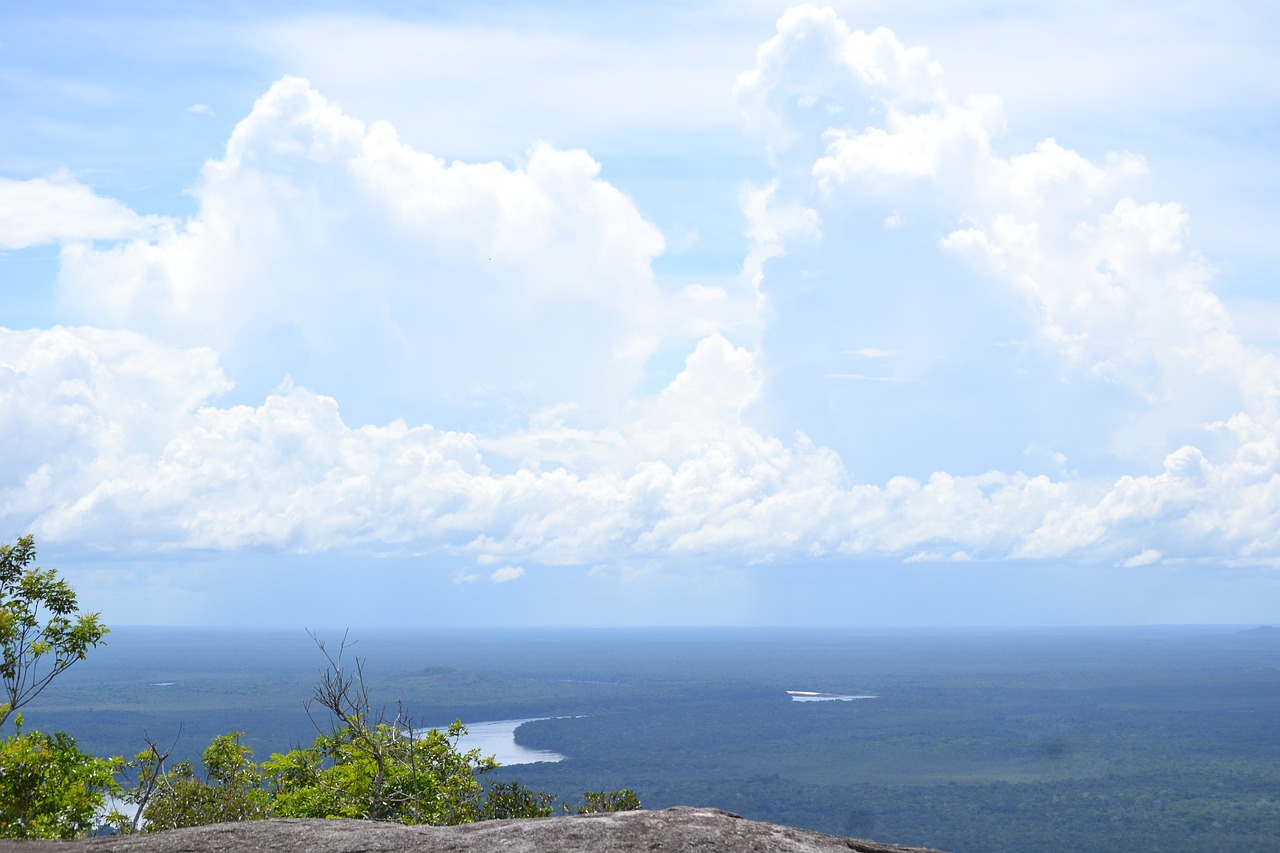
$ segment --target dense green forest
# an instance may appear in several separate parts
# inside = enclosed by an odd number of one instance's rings
[[[522,743],[583,758],[515,769],[532,785],[608,784],[623,772],[648,805],[711,804],[761,819],[827,831],[957,851],[1147,850],[1275,850],[1280,838],[1280,660],[1276,632],[1185,633],[1152,631],[911,638],[847,638],[848,645],[867,649],[861,681],[839,681],[838,689],[878,692],[877,700],[798,704],[730,680],[671,691],[658,702],[635,702],[589,718],[538,721],[521,728]],[[817,635],[798,647],[796,660],[820,658]]]

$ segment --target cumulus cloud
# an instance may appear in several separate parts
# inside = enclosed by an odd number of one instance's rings
[[[1117,152],[1096,163],[1050,138],[1025,153],[1003,156],[996,149],[1007,122],[999,98],[978,93],[958,100],[947,89],[942,69],[923,48],[906,46],[890,30],[853,31],[831,10],[804,5],[782,15],[775,35],[760,48],[755,69],[740,75],[735,95],[746,118],[772,155],[777,175],[768,186],[746,197],[743,208],[749,223],[812,221],[812,229],[760,228],[753,236],[760,261],[753,274],[778,324],[805,321],[792,343],[779,331],[765,345],[781,384],[801,385],[805,369],[831,379],[877,378],[813,363],[813,337],[877,329],[884,343],[848,351],[860,357],[875,350],[899,350],[904,363],[971,328],[1013,336],[1010,375],[1034,373],[1074,391],[1055,402],[1077,435],[1062,434],[1076,458],[1102,447],[1120,464],[1156,470],[1108,481],[1099,475],[1118,464],[1099,464],[1089,479],[1053,483],[1056,503],[1010,553],[1034,558],[1106,552],[1147,530],[1157,530],[1184,555],[1204,556],[1214,550],[1198,537],[1208,535],[1220,545],[1249,528],[1250,535],[1224,550],[1257,554],[1267,536],[1240,497],[1249,491],[1259,500],[1274,470],[1257,440],[1280,426],[1276,411],[1277,363],[1272,355],[1243,345],[1212,285],[1212,269],[1190,244],[1187,213],[1177,204],[1144,199],[1148,167],[1140,156]],[[856,271],[885,265],[865,235],[873,222],[888,222],[919,258],[931,238],[939,262],[928,268],[900,254],[911,270],[886,281],[876,293],[872,282],[820,272],[838,263]],[[1000,284],[1024,309],[991,326],[992,295],[947,262],[948,254]],[[1010,384],[1003,400],[993,396],[986,419],[998,431],[1010,415],[1009,396],[1026,393],[1025,385]],[[972,302],[921,289],[921,280],[945,275],[972,294]],[[955,347],[931,362],[917,361],[925,383],[967,355]],[[950,505],[975,508],[978,502],[953,495],[931,518],[936,524]],[[972,369],[990,371],[997,361],[973,361],[972,338],[966,338]],[[798,313],[809,303],[838,318]],[[956,394],[948,414],[975,402]],[[771,342],[791,347],[790,357],[768,352]],[[1013,503],[1029,508],[1037,503],[1026,491]],[[916,291],[914,302],[896,294]]]
[[[1125,568],[1134,568],[1153,564],[1160,561],[1163,556],[1162,552],[1158,550],[1149,548],[1123,561],[1120,565]]]
[[[175,349],[133,332],[57,327],[49,330],[14,331],[0,328],[0,430],[6,450],[0,457],[0,484],[6,521],[23,525],[41,517],[65,518],[91,513],[93,484],[111,477],[131,460],[153,459],[197,411],[232,387],[211,349]]]
[[[1158,559],[1280,560],[1280,536],[1272,525],[1280,475],[1273,361],[1238,342],[1178,206],[1140,198],[1145,163],[1127,154],[1096,163],[1049,139],[1029,153],[1004,157],[994,146],[1004,120],[995,98],[951,99],[938,64],[888,31],[854,32],[829,10],[789,10],[736,93],[771,154],[776,176],[741,197],[752,248],[741,273],[761,297],[745,306],[723,288],[691,286],[665,294],[651,271],[664,239],[586,153],[536,144],[520,164],[447,162],[405,144],[389,124],[360,122],[299,78],[284,78],[258,101],[194,190],[198,211],[181,223],[153,223],[79,185],[21,191],[72,200],[94,226],[42,226],[12,243],[63,242],[61,285],[68,309],[108,325],[0,332],[0,432],[14,451],[0,458],[0,521],[62,541],[125,552],[261,549],[304,553],[338,549],[465,554],[499,583],[523,576],[521,565],[670,560],[761,562],[890,555],[907,562],[1062,558],[1134,565]],[[870,440],[846,456],[826,438],[779,426],[772,412],[789,394],[835,407],[839,392],[899,394],[906,386],[949,403],[970,401],[965,372],[989,369],[998,356],[1033,373],[1118,395],[1102,430],[1133,468],[1121,476],[1036,473],[982,464],[868,478],[857,464],[884,449]],[[992,332],[974,319],[998,300],[1018,306],[978,351],[991,360],[946,371],[923,356],[946,338]],[[895,412],[865,406],[827,421],[854,435]],[[655,392],[636,390],[660,353],[682,367]],[[900,249],[911,274],[894,278],[867,259]],[[809,364],[809,385],[777,353],[800,362],[816,350],[841,364]],[[732,335],[755,314],[765,330],[757,346]],[[909,265],[932,252],[947,276]],[[947,438],[925,410],[903,415]],[[903,373],[836,369],[847,360]],[[902,436],[910,454],[925,453],[929,442]],[[481,573],[460,572],[455,583],[478,583]]]
[[[751,353],[719,339],[705,340],[690,356],[683,371],[661,394],[639,401],[623,424],[600,432],[547,422],[505,438],[487,438],[402,423],[354,428],[343,422],[336,401],[300,387],[283,385],[258,406],[218,406],[229,385],[209,350],[177,350],[130,333],[58,328],[45,332],[6,332],[3,341],[5,431],[24,451],[5,458],[3,518],[6,525],[32,527],[46,537],[127,552],[173,549],[261,549],[307,552],[356,547],[379,550],[434,549],[476,556],[481,563],[515,559],[578,564],[677,556],[765,561],[805,555],[914,554],[1034,557],[1122,553],[1164,506],[1193,512],[1207,489],[1203,459],[1190,449],[1172,455],[1161,479],[1130,478],[1112,489],[995,472],[969,478],[936,473],[925,482],[898,476],[882,486],[853,483],[837,455],[799,436],[790,444],[760,433],[743,420],[762,382]],[[1186,523],[1182,542],[1205,537],[1270,554],[1274,534]],[[508,474],[491,466],[497,458],[519,458],[522,467]],[[1113,503],[1127,507],[1128,536]]]
[[[922,48],[906,47],[889,30],[853,31],[829,9],[799,6],[778,21],[778,33],[761,48],[756,68],[739,77],[738,102],[778,155],[780,177],[745,209],[749,219],[766,221],[800,207],[813,219],[830,218],[844,198],[879,203],[900,223],[902,202],[910,201],[929,218],[964,222],[937,235],[941,246],[1004,282],[1035,316],[1033,333],[1079,375],[1125,388],[1152,409],[1124,441],[1136,445],[1138,431],[1160,432],[1156,440],[1168,440],[1168,429],[1198,416],[1202,423],[1222,415],[1224,406],[1252,403],[1273,394],[1278,368],[1270,356],[1246,350],[1233,332],[1226,310],[1210,288],[1211,269],[1189,244],[1187,215],[1178,204],[1144,201],[1135,196],[1149,170],[1140,156],[1116,152],[1098,164],[1048,138],[1030,152],[1002,158],[992,150],[1005,122],[998,98],[981,94],[956,102],[944,87],[942,69]],[[766,233],[756,238],[757,250],[776,257],[787,252],[786,240]],[[850,235],[827,233],[827,240],[848,239]]]
[[[761,387],[752,354],[717,337],[703,341],[689,357],[684,369],[661,394],[638,401],[621,425],[599,432],[548,422],[507,437],[490,439],[401,422],[353,428],[342,421],[336,400],[285,384],[256,406],[218,406],[229,385],[210,350],[177,350],[131,333],[59,328],[46,332],[5,332],[3,351],[5,434],[19,441],[23,452],[6,458],[4,520],[59,539],[121,550],[262,548],[306,552],[356,546],[387,549],[431,547],[476,555],[484,562],[517,557],[548,563],[585,563],[646,556],[736,554],[749,560],[800,553],[889,551],[938,538],[959,538],[980,548],[1013,537],[1008,519],[1021,507],[1023,530],[1035,527],[1060,491],[1050,483],[996,475],[971,483],[939,476],[926,484],[899,479],[885,487],[849,486],[838,457],[802,438],[791,446],[752,429],[743,419]],[[518,457],[521,468],[502,474],[490,461]],[[1039,502],[1025,500],[1027,491],[1042,492]]]
[[[175,344],[212,345],[246,390],[267,390],[289,372],[301,383],[341,395],[347,411],[360,418],[468,416],[478,423],[544,405],[565,403],[608,409],[643,378],[647,360],[665,347],[688,345],[695,335],[719,326],[724,304],[663,294],[655,283],[650,261],[663,250],[664,239],[623,193],[599,178],[599,166],[587,153],[534,144],[521,164],[447,162],[406,145],[388,123],[363,124],[298,78],[283,78],[268,91],[237,126],[222,158],[208,163],[194,192],[199,211],[179,227],[156,237],[103,246],[67,246],[59,283],[68,303],[83,319],[102,318]]]
[[[21,181],[0,177],[0,249],[21,249],[50,244],[86,241],[155,237],[171,225],[167,218],[139,215],[120,202],[100,196],[66,172],[50,177]]]
[[[525,575],[525,571],[522,567],[514,566],[505,566],[494,571],[489,575],[489,579],[492,583],[497,584],[507,583],[521,578]]]

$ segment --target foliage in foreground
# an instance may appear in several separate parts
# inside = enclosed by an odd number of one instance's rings
[[[413,824],[451,825],[489,819],[541,817],[555,814],[556,797],[512,782],[484,786],[480,777],[499,766],[494,758],[457,748],[466,728],[457,720],[445,730],[418,731],[402,709],[391,719],[373,709],[364,683],[362,659],[344,669],[345,640],[337,656],[329,656],[320,640],[317,644],[330,663],[307,706],[327,711],[330,726],[307,748],[299,748],[257,764],[240,731],[216,737],[203,755],[204,779],[186,761],[167,771],[163,768],[166,757],[154,743],[134,760],[139,782],[124,798],[138,808],[132,822],[117,821],[120,831],[153,831],[213,823],[274,817],[367,819]],[[611,792],[587,792],[578,813],[630,810],[641,806],[634,792],[624,789]]]
[[[82,753],[70,736],[62,732],[50,735],[35,731],[23,734],[21,708],[39,695],[50,682],[100,644],[107,631],[96,614],[80,614],[73,589],[53,571],[31,566],[36,556],[33,536],[24,536],[13,545],[0,544],[0,728],[13,716],[16,732],[0,741],[0,837],[65,839],[84,834],[95,827],[107,795],[119,790],[112,776],[118,765],[117,759],[100,759]]]
[[[16,716],[17,733],[0,741],[0,836],[30,839],[68,839],[88,834],[98,826],[106,796],[120,791],[113,775],[119,764],[118,759],[103,759],[81,753],[71,736],[61,732],[51,735],[38,732],[22,733],[22,714]]]
[[[127,768],[121,758],[102,759],[82,753],[69,735],[22,731],[22,715],[14,713],[37,696],[52,680],[98,645],[108,630],[95,614],[80,614],[73,589],[53,572],[30,567],[36,555],[33,537],[27,536],[0,549],[0,727],[13,715],[17,732],[0,741],[0,837],[68,839],[94,832],[105,816],[119,832],[138,832],[271,817],[359,818],[407,823],[454,824],[486,819],[549,816],[556,810],[555,796],[512,782],[484,785],[480,777],[499,766],[494,758],[457,748],[465,729],[459,720],[444,731],[417,731],[402,709],[391,720],[373,708],[365,687],[362,659],[344,670],[345,638],[336,656],[325,651],[324,643],[313,637],[329,664],[307,705],[327,712],[328,724],[311,746],[276,755],[258,765],[240,732],[215,737],[202,756],[203,778],[188,761],[166,770],[167,756],[154,741],[128,765],[137,783],[125,792],[114,776]],[[626,790],[587,793],[577,812],[618,811],[641,807],[634,793]],[[135,807],[132,819],[118,813],[104,814],[109,796]]]
[[[54,571],[32,567],[36,554],[33,536],[19,538],[15,545],[0,545],[0,690],[0,727],[14,713],[37,696],[49,683],[100,643],[109,630],[100,622],[98,613],[84,614],[79,612],[75,593],[66,581],[58,578]]]
[[[125,794],[125,800],[139,807],[141,820],[116,825],[122,831],[155,831],[207,824],[277,817],[370,819],[412,824],[450,825],[492,819],[546,817],[557,813],[556,797],[513,781],[483,785],[479,777],[498,765],[492,758],[481,758],[478,750],[460,751],[456,743],[466,729],[457,721],[444,732],[432,730],[416,738],[386,724],[362,733],[344,727],[332,735],[320,735],[311,747],[273,754],[267,761],[256,763],[240,732],[217,736],[203,755],[204,779],[186,761],[166,772],[156,749],[139,754],[140,785]],[[641,808],[635,793],[624,789],[610,792],[587,792],[576,810],[560,803],[559,810],[581,813],[610,812]]]

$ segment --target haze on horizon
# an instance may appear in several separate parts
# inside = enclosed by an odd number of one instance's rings
[[[924,2],[792,6],[757,3],[639,4],[620,10],[576,4],[308,4],[281,2],[158,12],[150,3],[9,4],[0,18],[0,541],[35,532],[43,566],[61,569],[109,624],[596,625],[1066,625],[1269,622],[1280,609],[1280,330],[1277,10],[1252,4]]]

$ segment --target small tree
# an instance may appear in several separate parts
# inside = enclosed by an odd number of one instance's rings
[[[123,799],[140,807],[132,823],[120,817],[116,825],[124,832],[148,831],[268,817],[368,819],[413,824],[455,824],[487,819],[546,817],[556,813],[556,797],[513,781],[483,785],[480,777],[499,766],[494,757],[458,747],[467,730],[458,720],[443,730],[417,730],[401,706],[393,717],[372,705],[366,685],[362,658],[345,659],[346,638],[333,655],[312,635],[328,664],[306,707],[324,709],[326,720],[314,720],[320,732],[310,747],[294,749],[256,765],[249,747],[241,743],[241,732],[216,737],[204,754],[205,779],[187,762],[167,771],[164,766],[168,756],[153,740],[131,765],[138,773],[138,783]],[[612,792],[587,792],[577,814],[640,808],[635,793],[625,789]]]
[[[393,717],[373,707],[364,678],[364,661],[359,657],[343,660],[349,645],[345,637],[335,655],[313,634],[313,639],[329,664],[308,703],[308,712],[318,705],[328,717],[312,747],[274,756],[263,765],[277,815],[295,817],[346,817],[414,823],[453,824],[477,820],[485,790],[476,777],[499,766],[492,757],[482,757],[479,750],[461,751],[456,746],[466,730],[458,720],[445,731],[419,731],[401,707]]]
[[[86,656],[87,652],[101,643],[108,630],[100,621],[97,613],[85,614],[78,612],[76,596],[70,585],[53,571],[32,567],[35,557],[34,538],[29,535],[19,539],[15,545],[0,545],[0,690],[0,727],[16,711],[34,698],[57,676]]]
[[[32,567],[35,557],[34,538],[28,534],[13,545],[0,546],[0,728],[12,715],[17,723],[14,735],[0,740],[0,837],[65,839],[85,834],[95,828],[107,795],[120,792],[112,774],[120,767],[118,759],[101,759],[82,753],[69,735],[22,731],[22,715],[16,711],[36,697],[49,683],[100,643],[107,631],[96,614],[79,614],[74,590],[53,571]]]
[[[257,765],[253,762],[251,749],[241,742],[242,731],[216,736],[201,756],[207,778],[199,779],[190,763],[184,762],[166,773],[162,767],[168,753],[160,754],[154,743],[137,757],[141,785],[125,799],[136,804],[149,832],[216,823],[261,819],[268,816],[268,800]],[[126,831],[138,829],[139,819],[135,818],[131,826],[119,826]]]

